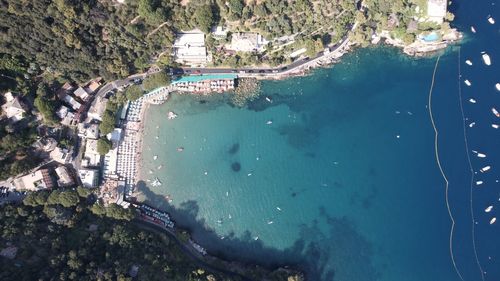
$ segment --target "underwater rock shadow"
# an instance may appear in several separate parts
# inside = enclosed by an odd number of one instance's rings
[[[146,202],[171,214],[177,226],[190,232],[195,241],[207,249],[209,253],[227,260],[234,260],[246,263],[258,264],[271,268],[288,265],[303,271],[306,275],[308,280],[315,280],[336,281],[337,270],[341,271],[347,264],[350,269],[358,270],[363,267],[363,273],[355,272],[360,278],[351,281],[373,281],[378,279],[376,272],[371,266],[372,247],[356,230],[352,222],[344,218],[335,218],[328,215],[324,209],[320,209],[320,219],[326,221],[330,228],[328,233],[324,233],[317,227],[318,222],[314,221],[309,225],[301,225],[299,230],[300,238],[296,240],[292,246],[283,250],[272,248],[264,245],[261,240],[253,240],[254,235],[248,230],[238,237],[233,233],[226,235],[222,241],[215,231],[209,227],[204,219],[198,218],[199,210],[198,202],[191,200],[183,202],[178,209],[169,204],[164,196],[155,194],[143,182],[139,182],[138,188],[147,198]],[[350,252],[358,253],[355,257],[351,257]]]

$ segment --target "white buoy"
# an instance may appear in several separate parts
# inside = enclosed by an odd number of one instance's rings
[[[472,62],[470,60],[466,60],[465,63],[470,66],[472,65]]]
[[[471,86],[471,82],[470,81],[466,79],[464,82],[467,86]]]

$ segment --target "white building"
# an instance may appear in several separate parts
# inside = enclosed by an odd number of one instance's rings
[[[63,97],[63,101],[70,105],[73,110],[77,111],[82,105],[78,102],[72,97],[66,94],[64,94]]]
[[[234,33],[231,37],[231,44],[225,48],[229,50],[245,52],[260,52],[264,50],[265,45],[269,42],[260,35],[261,34],[255,33]]]
[[[228,30],[229,31],[227,27],[223,26],[218,26],[213,28],[212,29],[212,35],[215,39],[219,40],[224,39],[227,37]]]
[[[99,166],[101,157],[97,150],[97,146],[98,140],[92,139],[87,139],[86,142],[85,147],[85,151],[84,156],[82,160],[82,165],[85,166]]]
[[[14,185],[16,189],[23,190],[37,191],[39,190],[53,188],[54,184],[47,169],[41,169],[29,174],[14,180]]]
[[[447,0],[428,0],[427,5],[427,16],[429,20],[438,24],[439,24],[443,23],[447,10]]]
[[[83,138],[90,139],[98,139],[99,137],[99,129],[98,124],[80,123],[78,125],[78,136]]]
[[[194,30],[192,31],[178,34],[173,46],[173,54],[175,58],[175,61],[181,64],[193,66],[204,66],[208,61],[207,51],[205,45],[205,34],[198,30]]]
[[[105,98],[101,96],[97,97],[93,105],[89,110],[87,113],[87,120],[92,120],[92,119],[100,121],[102,121],[102,115],[104,114],[108,100],[108,99]]]
[[[90,95],[82,87],[78,87],[73,93],[76,97],[78,97],[83,101],[87,101],[90,97]]]
[[[98,186],[99,172],[98,170],[92,169],[80,169],[78,173],[83,187],[88,188],[93,188]]]
[[[67,164],[71,162],[72,156],[72,152],[67,149],[57,147],[50,153],[50,157],[55,161],[62,164]]]
[[[69,173],[68,169],[64,166],[60,166],[55,169],[58,179],[58,183],[59,187],[65,187],[69,186],[74,185],[74,182],[72,178]]]
[[[2,112],[10,119],[14,122],[21,121],[24,117],[25,111],[21,103],[18,98],[19,97],[14,97],[12,93],[8,92],[4,94],[4,95],[6,102],[2,107]]]

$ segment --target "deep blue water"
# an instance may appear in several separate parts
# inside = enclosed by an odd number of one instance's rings
[[[242,109],[231,107],[224,97],[203,98],[177,95],[162,107],[151,107],[147,114],[142,176],[145,181],[157,176],[164,184],[160,187],[142,187],[148,200],[172,212],[178,224],[190,228],[196,240],[212,253],[245,261],[255,261],[271,265],[290,263],[305,269],[310,280],[385,280],[390,281],[409,280],[461,280],[453,266],[449,245],[451,221],[447,211],[445,182],[437,166],[434,148],[434,132],[429,116],[428,105],[429,89],[437,56],[419,59],[409,58],[392,48],[379,47],[358,50],[342,58],[342,62],[328,69],[317,70],[311,76],[262,83],[263,95],[272,97],[272,104],[262,98]],[[500,224],[488,225],[492,217],[499,216],[500,198],[498,163],[500,158],[498,130],[492,129],[491,124],[500,122],[491,112],[491,106],[500,109],[500,93],[493,87],[500,80],[497,60],[500,56],[498,24],[490,25],[485,18],[490,14],[497,18],[499,9],[489,3],[457,2],[450,7],[456,15],[456,25],[467,34],[462,44],[450,48],[441,54],[434,85],[432,107],[439,136],[439,156],[446,176],[449,181],[448,198],[451,213],[455,222],[452,245],[456,267],[464,280],[498,280],[500,276]],[[474,128],[465,127],[474,171],[489,164],[492,168],[487,174],[478,172],[474,179],[485,181],[481,186],[471,185],[459,96],[460,84],[466,125],[476,121]],[[494,63],[486,67],[481,60],[480,51],[487,51]],[[171,109],[180,116],[167,122],[166,115]],[[470,150],[476,150],[487,155],[484,159],[477,158]],[[476,260],[472,239],[473,229],[479,264]],[[163,196],[169,194],[173,200],[169,206]],[[470,79],[472,87],[465,86],[462,79]],[[488,205],[495,206],[490,213],[483,212]],[[470,24],[475,26],[477,34],[470,33]],[[467,59],[474,61],[472,67],[463,63]],[[475,105],[467,101],[472,97],[478,101]],[[471,197],[475,220],[471,218]],[[179,146],[185,147],[183,152],[176,151]],[[486,274],[480,274],[479,265]]]

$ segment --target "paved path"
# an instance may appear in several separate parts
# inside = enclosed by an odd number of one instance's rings
[[[238,273],[221,268],[216,267],[204,261],[190,245],[179,240],[176,235],[172,230],[168,229],[146,222],[137,219],[133,221],[138,227],[150,230],[151,231],[167,234],[180,248],[184,253],[190,257],[200,266],[204,267],[213,272],[220,273],[230,276],[237,277],[243,280],[247,281],[251,281],[253,280]]]

